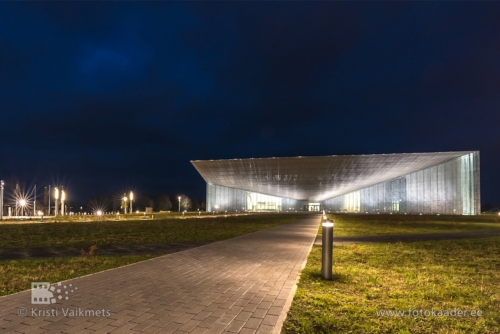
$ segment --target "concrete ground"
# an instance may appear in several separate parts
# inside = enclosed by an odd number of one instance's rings
[[[343,236],[339,237],[334,235],[333,242],[334,245],[339,245],[361,243],[372,243],[405,242],[414,242],[423,241],[440,240],[463,239],[485,238],[492,237],[496,237],[500,236],[500,231],[495,230],[493,231],[467,232],[447,232],[439,233],[417,234],[382,235],[368,236]],[[321,237],[316,237],[314,245],[322,245]]]
[[[51,292],[39,290],[27,291],[0,298],[0,333],[125,333],[278,333],[291,303],[298,274],[303,267],[316,236],[320,221],[320,215],[311,215],[291,223],[243,236],[190,249],[64,282],[61,286],[55,285],[54,297],[63,297],[57,303],[49,305],[33,304],[31,298],[43,293],[47,296]]]

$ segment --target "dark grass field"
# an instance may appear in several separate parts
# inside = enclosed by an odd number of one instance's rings
[[[391,215],[385,214],[381,215],[375,214],[328,214],[328,217],[334,221],[334,235],[339,236],[356,236],[392,234],[406,234],[429,233],[454,232],[472,232],[494,230],[500,231],[500,217],[496,215],[464,216],[460,215],[404,215],[398,214]],[[319,232],[321,235],[321,226]]]
[[[30,248],[75,246],[80,247],[95,245],[124,245],[195,241],[219,241],[254,232],[287,223],[299,218],[300,214],[262,214],[258,215],[251,215],[205,218],[138,220],[116,221],[82,222],[30,224],[0,224],[0,248]]]
[[[0,296],[26,290],[31,288],[31,282],[49,282],[53,283],[102,271],[149,259],[159,255],[143,255],[137,256],[132,256],[101,257],[97,256],[68,258],[4,261],[0,262]]]

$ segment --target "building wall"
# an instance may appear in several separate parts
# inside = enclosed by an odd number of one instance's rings
[[[474,152],[441,164],[409,174],[405,176],[330,199],[322,202],[323,208],[327,210],[349,212],[369,212],[421,213],[464,214],[480,214],[480,195],[479,152]]]

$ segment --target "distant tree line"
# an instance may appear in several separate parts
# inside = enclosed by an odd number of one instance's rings
[[[166,194],[135,194],[135,198],[133,202],[133,211],[145,211],[145,207],[152,207],[154,212],[165,211],[179,211],[179,201],[178,197],[181,196],[180,204],[181,208],[181,211],[190,211],[205,210],[205,204],[204,202],[194,198],[190,198],[184,194],[175,196],[170,196]],[[121,199],[124,195],[117,195],[113,196],[105,195],[100,195],[89,201],[86,205],[88,211],[95,211],[97,208],[104,211],[112,211],[114,212],[121,211]]]

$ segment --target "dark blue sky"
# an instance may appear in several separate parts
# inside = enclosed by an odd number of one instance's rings
[[[500,19],[500,2],[259,2],[0,2],[0,110],[2,114],[0,149],[0,177],[6,180],[18,179],[28,186],[36,183],[40,187],[57,183],[66,185],[68,196],[83,202],[95,195],[133,189],[138,193],[184,193],[199,198],[204,197],[205,185],[189,160],[257,157],[481,150],[482,203],[500,204]]]

